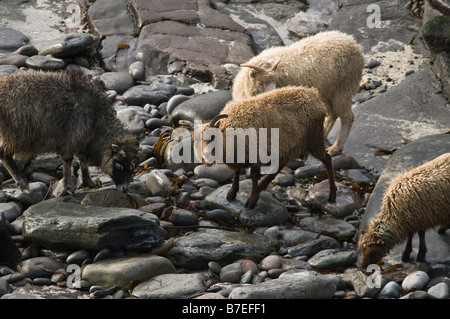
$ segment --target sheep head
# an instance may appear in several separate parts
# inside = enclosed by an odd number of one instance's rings
[[[127,192],[129,184],[132,180],[134,170],[138,161],[139,153],[139,144],[134,136],[128,136],[114,140],[110,146],[106,151],[102,163],[102,170],[111,176],[118,190],[122,192]]]
[[[242,64],[239,66],[250,68],[248,80],[253,82],[253,96],[262,93],[271,91],[276,89],[276,71],[280,62],[279,58],[271,59],[262,63],[254,64]]]
[[[215,156],[215,148],[213,148],[209,149],[208,145],[213,141],[215,140],[215,136],[213,135],[212,134],[211,139],[207,140],[208,139],[202,139],[202,159],[204,164],[208,166],[210,166],[214,164],[214,160],[210,158]],[[206,129],[215,128],[219,128],[219,121],[224,118],[226,118],[229,116],[226,114],[219,114],[212,119],[208,125],[204,125],[202,129],[202,137]],[[222,147],[221,145],[217,145],[217,146]]]
[[[361,231],[361,236],[359,242],[359,247],[361,254],[362,259],[361,261],[364,266],[371,264],[374,264],[380,261],[386,254],[386,248],[384,242],[382,238],[380,238],[379,234],[369,229],[368,231]]]

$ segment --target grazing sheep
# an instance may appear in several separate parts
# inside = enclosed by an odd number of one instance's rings
[[[233,100],[237,101],[277,88],[287,86],[297,86],[314,87],[318,89],[319,94],[327,109],[327,116],[325,122],[324,138],[326,138],[338,117],[341,119],[341,128],[337,140],[328,150],[331,155],[335,155],[343,150],[347,138],[350,132],[354,119],[354,115],[352,111],[352,98],[359,88],[364,64],[364,58],[361,50],[352,36],[336,31],[327,31],[301,40],[287,47],[276,47],[267,49],[240,66],[244,67],[235,76],[232,91]]]
[[[94,187],[95,183],[91,180],[88,169],[88,165],[101,166],[102,171],[110,175],[120,191],[126,191],[131,180],[139,149],[136,137],[129,134],[116,117],[115,112],[99,81],[92,78],[79,71],[70,71],[55,73],[35,71],[18,72],[4,76],[0,80],[0,159],[22,190],[28,190],[27,178],[20,171],[13,159],[14,154],[30,156],[46,152],[55,152],[60,155],[63,161],[63,178],[64,192],[73,193],[76,187],[71,180],[71,167],[74,154],[80,163],[83,186]]]
[[[450,153],[446,153],[418,167],[409,170],[398,176],[391,182],[384,195],[380,212],[376,219],[371,222],[367,231],[362,231],[359,245],[364,265],[375,263],[383,257],[396,245],[407,239],[407,243],[402,256],[402,261],[407,262],[412,249],[412,238],[414,233],[418,232],[420,240],[419,249],[417,256],[417,261],[424,262],[426,253],[425,232],[440,225],[440,233],[450,226]]]
[[[323,136],[323,122],[326,115],[326,110],[318,95],[317,90],[313,88],[291,87],[285,87],[241,101],[233,101],[228,103],[219,115],[210,122],[210,127],[218,128],[223,139],[223,150],[224,158],[229,151],[226,140],[228,131],[239,129],[252,129],[259,130],[265,128],[269,131],[266,141],[261,142],[261,138],[252,145],[246,142],[245,155],[245,163],[238,161],[238,145],[234,145],[234,159],[225,161],[225,164],[234,170],[232,186],[226,198],[230,201],[235,200],[239,187],[239,178],[241,167],[251,167],[252,191],[245,205],[248,209],[255,207],[259,197],[259,192],[265,189],[286,163],[309,153],[323,162],[327,170],[330,183],[329,201],[334,203],[336,196],[336,187],[334,179],[331,157],[326,151]],[[264,176],[258,184],[262,163],[259,157],[255,162],[249,160],[250,146],[255,150],[260,149],[262,143],[267,143],[267,149],[271,149],[268,145],[278,147],[278,165],[275,170]],[[205,152],[211,140],[203,139],[202,146],[203,158],[206,164],[212,164]],[[279,139],[274,146],[272,142],[271,129],[278,129]]]

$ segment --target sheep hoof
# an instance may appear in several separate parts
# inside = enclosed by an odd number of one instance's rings
[[[330,156],[334,156],[339,154],[343,151],[336,146],[334,145],[326,149],[326,150]]]
[[[247,201],[245,205],[246,208],[248,209],[252,209],[256,206],[256,202],[252,202],[248,200]]]
[[[237,195],[236,193],[228,192],[227,195],[226,199],[231,202],[231,201],[235,200],[235,199]]]

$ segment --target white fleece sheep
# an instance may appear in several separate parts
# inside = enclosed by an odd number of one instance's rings
[[[267,49],[244,64],[234,79],[232,94],[234,102],[277,88],[287,86],[297,86],[314,87],[318,89],[319,94],[327,109],[327,116],[324,126],[324,134],[326,138],[338,117],[341,119],[341,128],[337,140],[328,150],[331,155],[335,155],[343,150],[347,138],[350,132],[354,119],[354,115],[352,111],[352,98],[358,89],[360,85],[364,63],[364,59],[361,49],[352,36],[336,31],[326,31],[301,40],[287,47],[276,47]]]

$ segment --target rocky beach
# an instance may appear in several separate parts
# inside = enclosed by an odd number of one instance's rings
[[[442,234],[430,229],[426,235],[428,250],[424,264],[415,261],[419,239],[414,237],[410,263],[400,261],[404,244],[396,246],[383,260],[383,264],[370,269],[362,266],[357,244],[360,232],[379,211],[384,190],[397,174],[450,151],[450,2],[446,0],[320,0],[182,0],[80,0],[76,1],[8,0],[0,3],[0,76],[29,68],[57,72],[69,69],[81,69],[101,80],[121,122],[131,132],[138,136],[141,149],[140,161],[127,194],[117,191],[111,178],[95,167],[88,168],[97,188],[79,187],[74,195],[59,197],[63,163],[56,154],[48,153],[17,160],[30,183],[30,192],[22,192],[0,163],[0,299],[422,299],[449,299],[450,275],[450,230]],[[333,157],[337,189],[336,204],[327,204],[328,182],[325,166],[311,156],[287,164],[266,190],[261,192],[258,204],[253,210],[244,207],[252,186],[249,171],[241,171],[239,192],[235,201],[226,201],[234,172],[223,163],[209,167],[196,160],[192,149],[188,162],[178,162],[173,155],[179,144],[193,139],[189,128],[196,120],[209,121],[231,100],[231,85],[240,65],[267,48],[288,44],[325,30],[336,30],[351,34],[362,48],[366,62],[360,87],[353,100],[354,123],[343,152]],[[338,120],[328,137],[329,144],[337,138],[340,125]],[[73,161],[73,172],[78,184],[82,183],[79,164]]]

